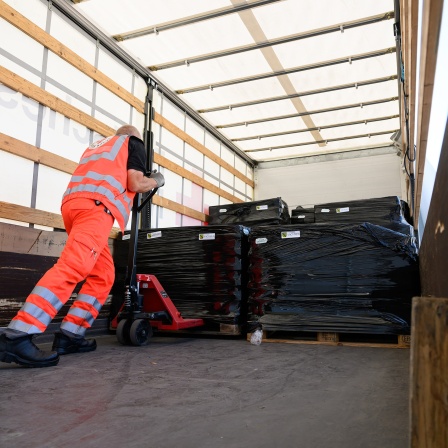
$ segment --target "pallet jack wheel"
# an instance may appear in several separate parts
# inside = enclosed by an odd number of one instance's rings
[[[131,345],[130,331],[132,323],[133,322],[129,319],[123,319],[119,321],[116,331],[117,341],[124,345]]]
[[[149,323],[146,319],[136,319],[132,324],[129,332],[130,336],[131,343],[136,346],[140,346],[147,345],[152,334],[153,333],[152,328]]]

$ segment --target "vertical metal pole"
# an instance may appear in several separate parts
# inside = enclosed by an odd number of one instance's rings
[[[153,93],[155,85],[153,84],[152,80],[148,80],[148,90],[145,103],[145,126],[143,139],[144,141],[147,153],[147,171],[150,172],[153,168],[153,148],[154,136],[152,130],[152,125],[154,114],[154,109],[152,105],[153,101]],[[149,201],[147,205],[143,208],[141,216],[141,227],[147,229],[151,227],[151,201]],[[149,194],[151,193],[145,193],[144,198]]]
[[[138,237],[139,229],[139,218],[141,217],[141,227],[149,229],[151,220],[150,212],[151,208],[150,206],[151,200],[143,209],[143,213],[140,215],[138,210],[142,199],[142,194],[137,193],[134,198],[131,220],[131,229],[126,280],[125,284],[126,288],[125,295],[130,294],[132,303],[131,308],[135,310],[138,302],[137,293],[136,266]],[[154,86],[150,82],[145,103],[145,126],[143,138],[147,153],[146,170],[151,172],[153,160],[153,152],[152,148],[153,140],[151,129],[153,114],[152,102]],[[144,193],[145,198],[152,192]]]

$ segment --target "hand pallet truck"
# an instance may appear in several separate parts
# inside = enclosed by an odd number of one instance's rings
[[[124,302],[118,314],[111,322],[111,329],[116,329],[117,340],[122,344],[140,346],[148,344],[149,340],[153,333],[153,327],[162,330],[177,330],[201,326],[205,324],[202,319],[184,319],[181,315],[160,283],[154,275],[146,274],[137,274],[136,261],[139,223],[138,218],[139,213],[159,189],[155,188],[140,204],[140,193],[135,196],[132,214],[130,241],[124,296]]]

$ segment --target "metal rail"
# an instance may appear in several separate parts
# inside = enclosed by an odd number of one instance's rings
[[[161,64],[154,64],[148,68],[152,71],[162,70],[195,63],[241,53],[292,42],[318,36],[336,32],[343,32],[348,29],[369,25],[383,21],[392,19],[394,16],[394,11],[381,14],[354,21],[342,23],[305,32],[290,35],[265,41],[232,48],[206,54],[184,58],[179,60],[168,62]]]
[[[281,149],[290,148],[309,145],[316,144],[327,144],[331,142],[348,140],[350,139],[363,138],[375,136],[380,135],[391,134],[397,131],[397,128],[392,130],[384,131],[366,134],[361,134],[330,139],[322,140],[318,140],[293,144],[283,145],[268,147],[246,150],[247,153],[254,152],[267,151],[271,151],[277,149]]]
[[[350,64],[353,62],[365,59],[382,56],[396,52],[396,47],[390,47],[384,49],[340,58],[297,67],[270,72],[252,76],[245,77],[193,87],[180,89],[174,91],[178,94],[182,94],[214,89],[252,81],[260,80],[269,78],[279,76],[315,69],[346,63]]]

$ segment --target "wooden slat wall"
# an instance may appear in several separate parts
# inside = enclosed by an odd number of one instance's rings
[[[4,2],[0,0],[0,17],[6,20],[69,63],[134,107],[140,112],[144,112],[144,103],[84,60],[79,56]],[[4,67],[0,67],[0,83],[18,92],[104,136],[115,134],[115,130],[103,123],[44,90]],[[0,149],[8,152],[51,167],[71,174],[76,166],[74,162],[0,133]],[[6,203],[2,203],[0,214],[3,218],[49,226],[53,223],[55,228],[60,228],[62,220],[60,216],[42,211]],[[156,113],[154,120],[164,128],[178,137],[227,170],[253,188],[255,182],[241,173],[161,115]],[[159,154],[154,154],[154,162],[174,172],[196,184],[234,203],[243,202],[240,198],[228,193]],[[170,200],[156,196],[153,200],[155,204],[204,222],[208,221],[207,215]]]
[[[74,162],[1,133],[0,134],[0,149],[4,150],[8,152],[65,172],[71,174],[78,165]],[[51,226],[49,223],[53,223],[55,228],[61,228],[62,218],[58,215],[29,208],[6,203],[0,203],[0,217],[42,225]],[[158,164],[205,188],[234,202],[242,202],[240,199],[215,186],[156,153],[154,161]],[[153,204],[161,206],[171,210],[207,223],[209,219],[208,215],[175,202],[156,195],[153,199]],[[26,221],[27,209],[31,212],[30,221]]]
[[[426,0],[423,4],[421,41],[421,51],[419,65],[420,73],[418,91],[418,110],[411,115],[411,119],[417,116],[417,152],[415,190],[415,222],[418,218],[420,207],[425,163],[426,157],[426,150],[433,92],[433,88],[437,56],[437,48],[443,5],[443,0]]]
[[[0,66],[0,82],[11,89],[21,93],[26,96],[55,111],[60,113],[66,117],[71,119],[104,136],[114,135],[115,130],[96,119],[74,107],[68,103],[49,93],[25,79],[5,68]]]
[[[4,19],[23,32],[76,68],[131,105],[140,112],[144,113],[144,103],[122,87],[79,56],[74,52],[8,5],[4,1],[0,0],[0,17]]]
[[[436,175],[430,205],[422,238],[419,257],[420,259],[420,271],[421,277],[422,295],[426,296],[441,297],[448,297],[448,210],[447,203],[448,181],[448,121],[447,121]]]
[[[160,115],[156,113],[154,117],[154,121],[184,141],[191,146],[196,149],[219,165],[227,170],[240,179],[253,188],[255,184],[253,180],[250,179],[241,173],[204,146],[176,126],[165,118]]]
[[[411,352],[411,397],[410,401],[411,409],[411,448],[448,448],[448,381],[447,377],[448,357],[448,299],[444,298],[424,297],[413,298],[413,314]]]
[[[406,145],[410,145],[409,158],[415,158],[414,144],[415,128],[415,122],[414,118],[415,114],[416,86],[417,48],[418,10],[418,0],[400,0],[401,41],[402,45],[402,59],[405,74],[404,87],[405,92],[401,95],[401,111],[402,146],[403,156],[405,155]],[[411,206],[411,216],[414,218],[414,204],[412,204],[412,193],[409,177],[406,177],[407,201]],[[404,162],[409,173],[414,173],[414,165],[405,157]],[[409,114],[408,120],[409,138],[407,134],[405,120],[406,116],[405,109],[405,98],[404,93],[406,94],[407,109]],[[418,223],[418,219],[414,219],[414,226],[416,229]]]
[[[29,36],[73,66],[134,107],[142,114],[144,111],[144,103],[122,87],[54,38],[8,5],[4,1],[0,0],[0,16]],[[183,131],[178,128],[167,119],[156,113],[154,119],[159,124],[227,170],[245,182],[252,187],[254,187],[254,182],[234,168]],[[105,133],[96,130],[103,135],[110,135],[109,130]]]

